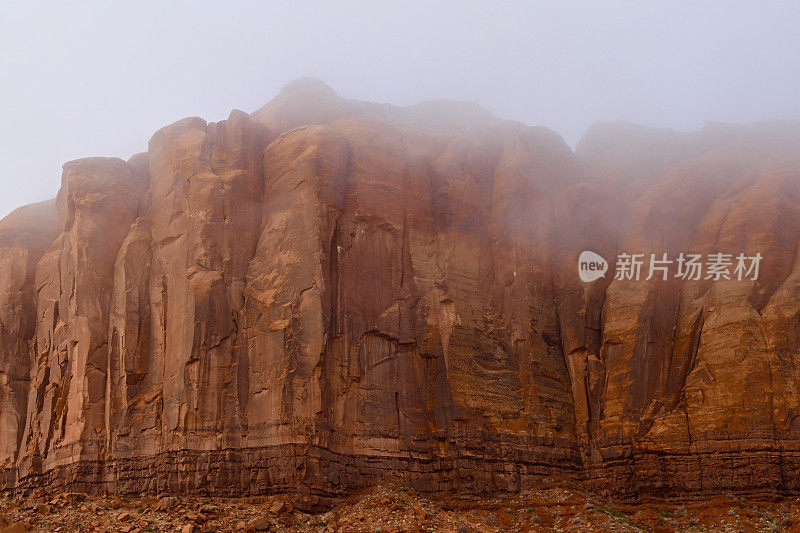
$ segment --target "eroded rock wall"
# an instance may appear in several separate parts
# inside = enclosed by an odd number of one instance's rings
[[[443,104],[398,108],[343,100],[315,81],[291,83],[274,101],[250,116],[237,110],[219,124],[188,118],[157,131],[145,152],[127,161],[95,158],[66,163],[57,201],[23,208],[0,222],[0,453],[7,489],[24,490],[45,484],[97,491],[189,491],[236,495],[288,490],[321,501],[388,478],[423,490],[514,491],[542,476],[574,476],[597,489],[626,494],[742,490],[796,490],[800,449],[800,303],[800,129],[797,125],[711,126],[695,134],[664,133],[620,124],[595,126],[573,153],[553,131],[495,119],[466,105]],[[613,280],[613,274],[589,284],[577,278],[577,255],[588,248],[612,260],[620,253],[761,253],[764,257],[758,281]]]

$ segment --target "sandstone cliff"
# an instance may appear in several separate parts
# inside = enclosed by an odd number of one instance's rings
[[[800,483],[800,124],[709,125],[701,132],[686,134],[615,124],[598,125],[588,132],[574,153],[552,130],[499,120],[474,106],[439,102],[403,108],[343,100],[320,82],[300,79],[252,116],[237,110],[219,124],[189,117],[155,133],[146,152],[128,160],[92,158],[66,163],[57,200],[19,209],[0,222],[0,452],[6,489],[21,491],[43,485],[112,492],[177,491],[237,494],[289,491],[320,501],[389,478],[421,490],[513,491],[546,474],[575,477],[596,488],[626,494],[746,490],[798,490]],[[613,259],[620,253],[762,253],[759,280],[580,281],[576,268],[578,255],[587,248]]]

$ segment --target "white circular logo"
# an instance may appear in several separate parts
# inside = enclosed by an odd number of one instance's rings
[[[592,282],[600,278],[604,277],[608,269],[608,263],[603,257],[596,253],[591,251],[584,251],[579,255],[578,266],[578,270],[580,278],[583,282]]]

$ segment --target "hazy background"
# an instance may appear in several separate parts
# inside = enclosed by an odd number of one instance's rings
[[[58,190],[62,162],[84,156],[128,156],[144,150],[153,131],[184,116],[197,115],[211,121],[224,119],[232,107],[251,112],[270,100],[290,79],[310,75],[323,79],[343,97],[405,105],[440,98],[474,101],[501,117],[555,128],[572,147],[594,121],[621,119],[642,124],[683,130],[700,128],[705,121],[747,122],[775,118],[800,119],[800,2],[712,1],[653,1],[447,2],[143,2],[19,3],[3,1],[0,11],[0,112],[1,216],[20,205],[53,197]]]

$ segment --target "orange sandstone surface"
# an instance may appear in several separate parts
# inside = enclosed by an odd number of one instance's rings
[[[792,495],[800,483],[800,123],[710,124],[697,133],[677,133],[621,124],[597,124],[573,151],[551,130],[498,119],[468,103],[433,102],[404,108],[345,100],[316,80],[297,80],[254,114],[236,111],[219,123],[189,117],[155,132],[145,152],[129,159],[91,158],[66,163],[57,199],[17,209],[0,222],[0,456],[6,495],[31,497],[41,490],[109,495],[198,494],[216,498],[287,494],[299,509],[323,511],[350,495],[387,483],[433,498],[445,494],[514,497],[556,478],[594,494],[631,499],[744,494]],[[760,253],[763,257],[758,280],[613,280],[613,272],[590,284],[578,279],[577,258],[586,249],[613,260],[620,253]]]

